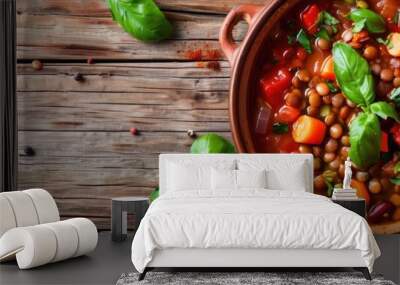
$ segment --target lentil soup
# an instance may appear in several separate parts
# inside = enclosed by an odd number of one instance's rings
[[[249,121],[256,152],[281,153],[312,153],[314,157],[314,192],[329,197],[334,187],[340,187],[344,176],[344,162],[349,155],[353,162],[353,174],[352,185],[357,191],[357,195],[365,199],[368,207],[368,221],[374,225],[397,225],[386,229],[385,233],[400,232],[400,80],[400,0],[348,1],[344,0],[330,1],[304,1],[291,10],[289,15],[280,21],[266,43],[257,78],[258,89],[252,96]]]

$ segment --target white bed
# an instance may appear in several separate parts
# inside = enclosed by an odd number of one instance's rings
[[[381,254],[366,220],[334,203],[327,198],[313,194],[313,176],[312,155],[292,154],[288,155],[272,154],[198,155],[180,154],[163,154],[159,158],[160,180],[160,197],[152,204],[141,223],[135,236],[132,246],[132,261],[137,270],[142,273],[139,279],[143,279],[148,270],[157,267],[294,267],[354,267],[362,270],[366,278],[370,278],[374,260]],[[235,182],[239,183],[239,173],[249,174],[249,180],[242,183],[254,184],[257,178],[251,177],[252,173],[259,173],[261,169],[266,170],[266,185],[262,188],[239,188],[236,184],[234,189],[227,186],[217,190],[214,182],[208,171],[210,166],[217,172],[237,173]],[[196,169],[195,176],[191,176],[191,169]],[[231,171],[238,168],[238,172]]]

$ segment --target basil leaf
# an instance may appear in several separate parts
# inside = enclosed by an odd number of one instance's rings
[[[312,49],[311,42],[308,36],[304,30],[302,28],[298,33],[296,37],[297,42],[298,42],[304,47],[307,52],[307,53],[311,54],[312,53]]]
[[[368,62],[353,49],[350,45],[343,43],[337,43],[333,46],[334,70],[339,85],[343,92],[349,100],[358,105],[367,106],[373,102],[375,98],[374,87],[374,81]]]
[[[154,0],[108,0],[108,5],[112,14],[113,19],[121,25],[123,29],[137,39],[144,41],[159,41],[168,38],[172,32],[172,27],[164,15],[153,1]]]
[[[321,13],[320,11],[319,19],[320,23],[331,27],[333,32],[336,33],[337,33],[337,29],[336,25],[340,23],[340,21],[333,16],[328,12],[326,11],[322,11]]]
[[[359,33],[364,28],[366,23],[366,19],[362,19],[361,21],[355,22],[355,23],[352,29],[352,32],[357,33]]]
[[[293,45],[296,41],[296,37],[292,35],[288,35],[287,38],[288,39],[288,43],[289,45]]]
[[[396,185],[400,185],[400,178],[394,178],[390,179],[391,182]]]
[[[394,101],[396,105],[400,107],[400,87],[393,89],[390,94],[389,97],[390,99]]]
[[[281,134],[286,133],[289,131],[289,128],[287,124],[279,123],[274,123],[272,127],[272,129],[273,133],[277,134]]]
[[[159,187],[157,186],[150,194],[149,198],[150,202],[150,203],[157,199],[159,196]]]
[[[394,172],[395,174],[400,173],[400,162],[397,162],[394,168]]]
[[[350,148],[349,155],[351,159],[358,167],[365,168],[370,166],[375,163],[379,161],[380,157],[380,125],[377,116],[371,113],[360,113],[352,122],[350,128]]]
[[[334,85],[332,82],[327,82],[328,87],[331,93],[335,93],[339,91]]]
[[[235,149],[233,145],[228,141],[224,138],[218,135],[213,133],[211,133],[201,136],[194,141],[191,147],[191,153],[197,154],[206,153],[235,153]]]
[[[323,27],[317,32],[316,36],[317,38],[321,38],[329,41],[331,40],[331,38],[327,30]]]
[[[382,101],[380,102],[376,102],[370,105],[370,109],[373,113],[382,118],[385,120],[389,117],[397,121],[398,122],[400,122],[400,117],[399,115],[393,107],[389,104],[386,102]]]
[[[361,9],[356,9],[352,10],[349,16],[351,20],[357,23],[363,20],[365,20],[365,25],[368,31],[372,33],[381,33],[385,32],[386,28],[385,20],[378,14],[374,12],[371,10],[363,8],[359,8]]]
[[[400,10],[397,10],[393,18],[393,23],[395,24],[399,24],[400,12]]]

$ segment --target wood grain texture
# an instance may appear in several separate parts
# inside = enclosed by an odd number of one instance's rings
[[[169,152],[188,152],[193,141],[185,132],[193,128],[199,135],[212,131],[230,139],[228,111],[228,94],[230,75],[230,68],[219,50],[218,35],[220,26],[226,14],[232,7],[245,1],[185,1],[181,0],[157,1],[175,28],[171,39],[161,43],[147,44],[139,42],[123,31],[111,18],[105,0],[18,0],[17,5],[17,52],[19,61],[17,74],[19,141],[19,188],[41,187],[46,189],[56,198],[62,218],[82,216],[92,219],[100,229],[110,229],[110,198],[121,196],[148,196],[158,183],[158,154]],[[247,26],[240,23],[234,31],[234,37],[239,40],[245,37]],[[39,71],[33,69],[30,63],[31,59],[42,59],[45,67]],[[200,61],[189,58],[188,53],[197,50],[203,50]],[[208,61],[218,61],[219,70],[205,68]],[[29,146],[35,150],[35,156],[26,156],[24,149]],[[129,131],[133,126],[140,131],[140,135],[134,137]],[[73,78],[79,73],[85,81],[77,81]],[[94,58],[94,64],[85,64],[88,57]]]
[[[195,14],[179,10],[182,7],[188,7],[183,1],[175,6],[171,3],[169,5],[180,11],[174,12],[167,12],[166,15],[174,27],[174,32],[170,39],[161,43],[143,43],[134,39],[121,28],[118,24],[113,21],[105,3],[99,0],[91,7],[91,1],[70,1],[73,3],[66,3],[66,1],[34,1],[22,0],[18,5],[19,14],[17,18],[17,38],[18,44],[17,51],[19,59],[30,59],[34,58],[49,59],[84,59],[91,57],[102,60],[106,59],[117,60],[147,60],[151,61],[160,60],[188,60],[186,55],[187,51],[199,49],[212,49],[219,50],[218,37],[220,27],[224,19],[224,15]],[[247,29],[245,24],[240,24],[233,35],[235,39],[243,38]],[[204,53],[203,60],[215,59]]]

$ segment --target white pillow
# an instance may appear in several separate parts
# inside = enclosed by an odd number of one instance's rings
[[[238,170],[255,170],[266,169],[266,175],[267,187],[265,188],[276,190],[299,191],[306,191],[309,183],[307,177],[308,177],[307,168],[304,160],[286,159],[242,159],[238,160]]]
[[[243,188],[266,188],[266,170],[253,170],[249,171],[245,170],[237,170],[217,169],[213,168],[211,172],[212,190],[221,190],[230,191],[237,190]]]
[[[237,188],[266,188],[267,186],[267,177],[266,175],[267,173],[265,169],[261,169],[263,170],[236,170],[236,176]]]
[[[222,169],[218,169],[212,168],[211,173],[211,181],[212,187],[211,185],[212,190],[222,189],[226,190],[231,191],[236,189],[236,170]]]
[[[211,168],[209,167],[191,167],[185,166],[180,164],[170,163],[168,171],[169,174],[168,179],[168,189],[171,191],[183,191],[191,189],[206,189],[210,187],[209,179],[204,179],[204,177],[210,176],[210,172]]]
[[[222,160],[211,161],[193,160],[188,159],[186,160],[179,160],[167,163],[167,191],[176,191],[199,190],[211,190],[211,168],[220,169],[235,169],[236,161],[232,160],[228,161]]]

